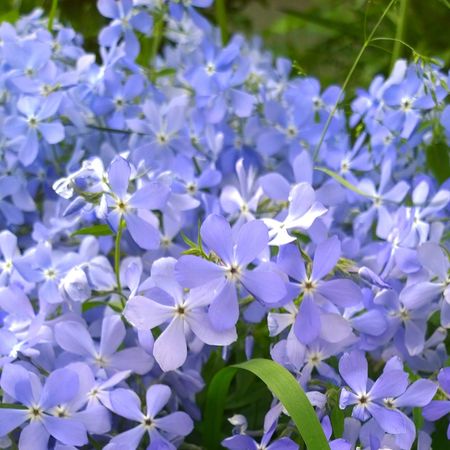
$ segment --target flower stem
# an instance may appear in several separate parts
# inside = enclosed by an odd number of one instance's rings
[[[350,69],[344,82],[338,97],[328,117],[318,143],[314,151],[313,158],[316,161],[318,156],[326,134],[336,111],[344,93],[346,90],[349,82],[360,60],[366,49],[370,44],[372,40],[374,35],[378,29],[388,12],[392,6],[397,0],[391,0],[385,9],[369,35],[363,44],[353,64]]]
[[[58,0],[52,0],[51,8],[49,13],[48,26],[48,30],[52,32],[54,20],[56,15],[58,3]]]
[[[401,54],[401,47],[404,34],[405,30],[406,13],[408,5],[408,0],[400,0],[400,8],[394,44],[391,61],[391,69],[393,68],[395,63]]]
[[[227,19],[226,10],[225,0],[215,0],[215,6],[216,20],[219,27],[220,28],[222,44],[225,45],[227,44],[229,36]]]
[[[123,221],[121,218],[115,240],[114,266],[116,278],[117,289],[118,293],[122,296],[122,290],[120,278],[120,249],[121,239],[124,227]],[[123,301],[122,297],[120,301]]]

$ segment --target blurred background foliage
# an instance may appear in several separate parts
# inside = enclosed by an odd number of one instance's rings
[[[266,47],[278,55],[286,56],[293,60],[298,72],[318,77],[324,85],[342,84],[364,40],[386,8],[390,0],[225,0],[228,23],[231,32],[242,32],[248,36],[261,35]],[[390,10],[375,36],[391,38],[399,37],[423,56],[440,58],[448,68],[450,64],[449,28],[450,24],[450,0],[398,0]],[[92,51],[96,51],[96,38],[98,31],[106,22],[96,10],[96,0],[58,0],[58,16],[65,23],[69,23],[85,37],[86,47]],[[376,41],[366,51],[349,85],[350,91],[357,86],[367,87],[375,73],[387,74],[392,64],[393,41]],[[21,14],[30,12],[33,8],[40,7],[49,12],[53,0],[0,0],[0,20],[13,20]],[[396,55],[411,58],[415,55],[406,47],[401,44]],[[214,7],[205,13],[214,21]]]

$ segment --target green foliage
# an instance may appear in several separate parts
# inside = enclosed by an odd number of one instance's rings
[[[320,171],[326,174],[334,179],[340,184],[344,187],[354,192],[359,195],[371,198],[371,195],[368,194],[358,188],[352,184],[340,175],[337,173],[331,170],[324,167],[315,167],[314,170]]]
[[[72,237],[82,235],[104,236],[109,236],[114,234],[113,232],[108,225],[102,224],[97,224],[99,225],[95,225],[88,227],[82,228],[78,230],[71,234]]]
[[[263,381],[269,389],[281,402],[295,424],[308,450],[326,450],[330,448],[319,421],[313,408],[304,392],[295,378],[283,367],[274,361],[265,359],[255,359],[224,368],[217,373],[209,383],[204,413],[203,426],[204,443],[209,450],[219,449],[220,440],[222,439],[221,428],[229,388],[233,379],[239,370],[249,371]]]

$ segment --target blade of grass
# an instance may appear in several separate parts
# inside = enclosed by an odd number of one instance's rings
[[[225,0],[215,0],[215,8],[216,20],[220,30],[222,43],[223,45],[227,44],[229,37],[228,25],[227,21],[226,6]]]
[[[48,26],[48,30],[51,31],[52,31],[55,18],[57,10],[58,4],[58,0],[52,0],[51,8],[49,13]]]
[[[400,6],[399,15],[397,23],[396,33],[395,38],[391,60],[391,69],[394,67],[395,63],[401,54],[401,42],[403,38],[405,30],[406,17],[406,13],[408,6],[408,0],[400,0]]]
[[[320,171],[328,175],[334,179],[343,186],[359,195],[367,197],[372,198],[372,196],[359,189],[337,173],[331,170],[324,167],[314,167],[314,170]]]
[[[329,450],[330,448],[314,409],[296,379],[283,367],[274,361],[266,359],[255,359],[224,368],[217,373],[210,382],[207,394],[204,415],[203,426],[204,444],[208,450],[220,449],[221,429],[224,410],[229,388],[237,370],[245,370],[251,372],[263,381],[269,389],[281,402],[295,424],[301,436],[309,450]]]

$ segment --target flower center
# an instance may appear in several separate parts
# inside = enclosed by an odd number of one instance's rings
[[[157,141],[160,145],[163,145],[167,143],[169,139],[168,140],[168,135],[164,133],[158,133],[156,137]]]
[[[206,73],[211,76],[212,75],[216,72],[216,68],[214,64],[215,63],[208,63],[205,68]]]
[[[43,412],[41,408],[37,406],[34,406],[30,408],[29,407],[28,414],[31,421],[36,420],[38,420],[42,418]]]
[[[366,394],[361,394],[358,398],[358,402],[360,406],[366,407],[369,404],[370,400],[368,395]]]
[[[313,280],[307,279],[301,283],[301,287],[302,287],[304,292],[307,293],[312,293],[316,289],[317,285]]]
[[[50,280],[54,280],[56,277],[57,273],[55,269],[51,268],[44,270],[44,275],[46,279]]]
[[[107,359],[102,355],[98,354],[95,358],[95,364],[101,368],[103,368],[107,367],[108,363]]]
[[[234,281],[239,279],[241,274],[241,270],[240,267],[234,264],[227,268],[227,272],[226,275],[229,280],[233,280]]]
[[[147,416],[145,416],[142,422],[142,424],[144,427],[144,428],[148,430],[149,429],[154,428],[154,424],[151,418]]]

